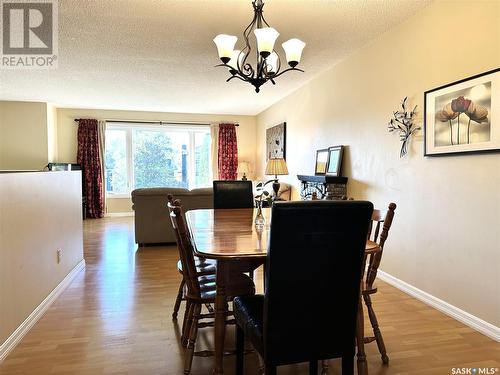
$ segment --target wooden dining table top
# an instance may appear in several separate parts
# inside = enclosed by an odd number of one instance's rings
[[[257,228],[254,223],[257,209],[246,208],[248,209],[198,209],[185,212],[186,219],[191,235],[196,254],[201,257],[211,259],[217,259],[265,257],[267,253],[271,208],[263,208],[262,212],[265,219],[265,225],[261,228]],[[365,250],[367,254],[379,251],[378,243],[367,241]]]

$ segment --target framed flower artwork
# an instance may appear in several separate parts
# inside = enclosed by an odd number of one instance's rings
[[[500,68],[448,84],[425,92],[424,97],[424,156],[452,155],[468,153],[500,151]]]

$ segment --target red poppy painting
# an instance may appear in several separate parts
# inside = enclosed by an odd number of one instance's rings
[[[494,151],[500,149],[500,125],[499,121],[500,109],[500,70],[490,72],[463,80],[425,92],[425,155],[454,154],[468,152]]]

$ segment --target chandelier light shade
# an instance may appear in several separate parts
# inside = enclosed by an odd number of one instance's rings
[[[222,61],[226,64],[230,61],[235,45],[237,41],[237,37],[235,36],[221,34],[217,36],[213,40],[217,47],[219,56]]]
[[[290,66],[296,66],[300,62],[303,48],[305,47],[305,43],[298,39],[291,39],[281,45],[285,51],[287,61]]]
[[[275,42],[279,35],[279,34],[274,28],[268,27],[260,28],[253,30],[256,37],[258,50],[260,55],[264,58],[268,57],[273,51]]]
[[[282,44],[288,65],[282,64],[280,57],[274,48],[276,41],[280,34],[277,30],[269,26],[263,16],[263,12],[264,0],[254,0],[252,3],[254,10],[254,16],[252,21],[246,28],[243,33],[243,37],[245,44],[243,49],[234,49],[238,38],[234,36],[223,34],[218,35],[213,39],[217,47],[219,57],[223,64],[216,65],[228,68],[231,75],[226,82],[236,78],[246,82],[250,83],[255,87],[255,91],[259,92],[262,85],[269,81],[275,84],[275,79],[284,73],[292,70],[304,72],[296,67],[300,62],[303,50],[306,44],[298,39],[291,39]],[[252,44],[250,40],[252,36],[252,30],[255,37],[254,48],[256,44],[255,59],[253,66],[249,60],[252,50]]]
[[[278,69],[278,63],[279,57],[277,53],[276,52],[272,52],[266,59],[268,71],[270,73],[275,73]]]
[[[229,70],[237,70],[238,68],[238,64],[241,64],[242,61],[244,56],[241,52],[240,50],[234,50],[232,53],[230,61],[226,64],[229,65]]]

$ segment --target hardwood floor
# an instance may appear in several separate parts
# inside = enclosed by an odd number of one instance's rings
[[[179,344],[179,325],[170,319],[180,277],[176,271],[177,251],[175,247],[148,247],[137,250],[133,238],[133,217],[84,221],[84,245],[87,268],[75,280],[0,366],[0,375],[25,374],[29,375],[48,374],[182,374],[183,362],[183,351]],[[379,282],[379,292],[373,299],[390,359],[390,366],[383,366],[375,344],[366,345],[370,375],[403,374],[450,374],[453,367],[500,367],[500,344],[495,342],[386,284]],[[192,375],[211,374],[212,358],[195,357]],[[307,366],[299,365],[279,368],[278,374],[307,374]],[[246,374],[258,374],[258,362],[255,355],[247,355],[246,360]],[[210,347],[213,341],[210,327],[200,333],[199,342],[203,347]],[[228,356],[225,360],[226,374],[233,374],[233,358]],[[339,361],[331,360],[330,375],[340,374]],[[227,346],[233,346],[233,330],[229,329]],[[261,286],[261,274],[257,273],[257,283]]]

